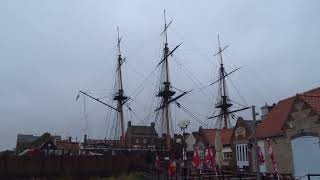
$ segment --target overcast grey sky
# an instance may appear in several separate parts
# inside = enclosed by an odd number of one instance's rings
[[[209,115],[212,110],[210,97],[205,97],[196,84],[181,69],[182,65],[205,86],[216,78],[217,59],[212,56],[217,46],[217,34],[221,35],[223,45],[230,45],[224,55],[227,72],[236,67],[243,67],[230,78],[249,105],[253,104],[260,107],[267,102],[272,103],[297,93],[319,86],[320,48],[320,1],[288,1],[211,1],[101,1],[60,0],[50,1],[27,1],[1,0],[0,5],[0,99],[0,150],[15,147],[17,133],[40,134],[46,132],[79,138],[83,136],[84,128],[83,118],[80,113],[81,103],[74,100],[79,89],[105,89],[111,93],[113,85],[116,48],[116,26],[119,25],[123,40],[123,55],[128,58],[124,68],[124,81],[125,91],[129,96],[155,67],[160,58],[162,40],[160,36],[163,26],[163,9],[167,10],[167,18],[175,20],[168,31],[170,48],[183,41],[183,44],[174,56],[171,65],[171,77],[175,87],[186,90],[195,89],[182,102],[199,114]],[[90,137],[103,138],[108,124],[105,119],[105,107],[90,101],[87,108]],[[130,103],[136,110],[137,116],[144,117],[146,112],[138,109],[147,104],[144,95],[139,95]],[[144,86],[145,90],[155,88],[151,77]],[[186,118],[181,112],[174,117],[175,122]],[[192,122],[191,130],[198,128],[199,124]],[[233,97],[237,95],[230,84],[230,92]],[[214,94],[213,87],[204,90]],[[130,116],[134,123],[139,122]]]

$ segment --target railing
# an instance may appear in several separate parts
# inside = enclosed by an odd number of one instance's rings
[[[164,168],[156,168],[152,165],[148,165],[144,164],[146,165],[141,166],[135,170],[144,175],[146,179],[159,180],[169,179],[182,180],[201,180],[212,179],[227,180],[231,179],[248,180],[253,180],[257,179],[256,175],[255,173],[251,173],[247,171],[232,171],[220,170],[214,171],[210,169],[205,169],[197,170],[193,168],[177,168],[177,170],[175,174],[171,176],[168,174],[168,170]],[[263,174],[261,174],[260,179],[265,180],[271,180],[278,179],[278,178],[277,174],[267,173]],[[279,174],[279,179],[282,180],[292,180],[294,179],[291,174]]]

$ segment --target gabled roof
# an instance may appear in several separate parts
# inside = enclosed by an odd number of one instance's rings
[[[283,100],[279,101],[276,105],[267,116],[265,120],[261,121],[263,122],[257,126],[256,133],[257,138],[265,138],[269,137],[282,135],[282,128],[283,126],[286,122],[296,99],[299,98],[304,101],[312,107],[316,112],[320,112],[320,88],[316,88],[311,90]]]
[[[233,139],[234,138],[236,129],[241,126],[242,128],[243,126],[246,130],[246,133],[250,133],[248,135],[250,136],[252,132],[252,122],[254,121],[250,120],[245,120],[241,117],[240,116],[237,120],[237,121],[234,128],[230,139]]]
[[[216,132],[219,130],[220,130],[221,136],[221,142],[223,146],[228,145],[230,145],[230,142],[233,131],[233,129],[201,129],[199,131],[199,136],[201,136],[209,145],[214,146],[215,146],[215,140]]]

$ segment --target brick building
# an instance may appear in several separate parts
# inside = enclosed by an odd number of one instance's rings
[[[136,126],[131,124],[131,121],[128,121],[128,125],[127,130],[125,136],[125,140],[127,148],[140,149],[156,149],[159,139],[157,133],[155,129],[155,124],[153,123],[152,122],[150,126]]]

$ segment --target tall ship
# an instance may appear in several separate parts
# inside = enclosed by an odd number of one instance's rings
[[[239,109],[232,109],[234,101],[232,101],[229,95],[226,78],[238,70],[239,67],[227,73],[224,66],[222,53],[229,46],[221,47],[220,42],[220,38],[218,35],[218,48],[214,56],[218,58],[219,63],[218,76],[214,82],[206,87],[217,85],[217,99],[207,98],[214,102],[214,108],[212,116],[202,119],[198,118],[183,106],[180,101],[185,95],[190,94],[191,90],[183,90],[175,87],[172,81],[173,76],[170,71],[171,67],[170,62],[175,53],[183,43],[178,43],[174,47],[170,46],[168,41],[169,37],[169,30],[173,20],[167,22],[165,10],[164,12],[164,23],[161,35],[163,44],[162,45],[161,57],[152,73],[157,72],[157,82],[155,90],[154,99],[150,99],[157,106],[153,109],[149,109],[148,114],[153,113],[154,115],[150,126],[145,125],[142,119],[138,125],[134,125],[128,119],[128,114],[126,117],[125,109],[133,113],[138,120],[140,115],[138,115],[132,111],[131,104],[134,100],[134,95],[130,96],[125,93],[125,83],[122,78],[129,75],[123,73],[122,68],[126,61],[122,54],[121,44],[122,38],[119,32],[119,28],[117,28],[117,51],[115,73],[116,73],[114,87],[112,95],[112,99],[113,103],[108,103],[86,91],[78,91],[82,96],[89,98],[107,107],[109,112],[109,120],[111,125],[107,127],[110,135],[104,139],[95,141],[89,138],[85,130],[84,139],[84,148],[95,148],[93,144],[98,144],[103,145],[103,150],[116,149],[139,149],[172,152],[176,142],[175,135],[176,126],[172,118],[172,106],[175,106],[187,112],[190,116],[192,121],[198,121],[199,124],[208,124],[208,120],[216,122],[213,128],[217,130],[217,135],[215,135],[215,140],[216,158],[219,163],[222,159],[221,131],[233,129],[229,118],[236,112],[248,109],[248,107],[244,107]],[[139,144],[151,144],[147,147]],[[183,134],[180,139],[185,139]],[[137,89],[139,90],[141,83]]]

